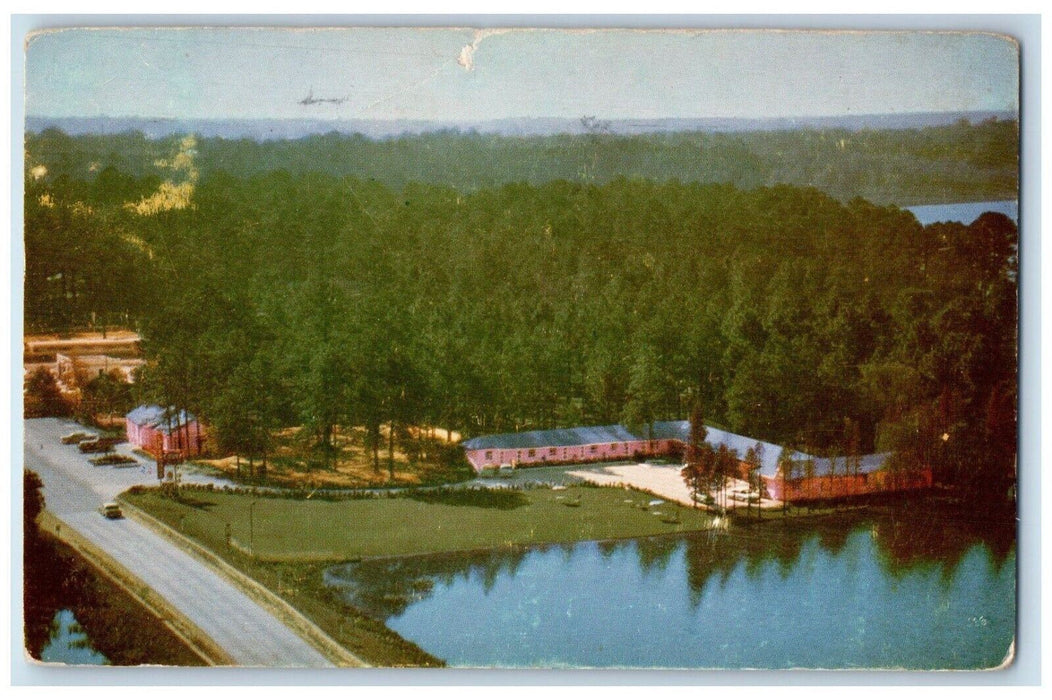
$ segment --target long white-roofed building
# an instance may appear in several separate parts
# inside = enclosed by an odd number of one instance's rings
[[[797,451],[785,454],[788,448],[706,425],[705,441],[716,448],[723,446],[734,453],[738,461],[737,479],[749,479],[752,466],[745,461],[750,449],[756,453],[759,463],[756,469],[767,497],[794,502],[929,488],[934,483],[930,467],[896,468],[886,453],[850,457],[820,458]],[[520,432],[480,436],[463,442],[466,456],[476,471],[506,466],[517,467],[630,461],[662,456],[678,457],[682,455],[690,436],[690,421],[657,421],[637,428],[614,425]]]
[[[681,454],[688,439],[690,428],[689,420],[660,421],[634,428],[618,425],[582,427],[489,435],[473,438],[463,443],[467,459],[477,471],[498,466],[530,466],[628,460],[638,458]],[[716,446],[723,443],[743,460],[748,449],[762,446],[763,467],[776,468],[782,447],[707,426],[707,442]],[[799,453],[801,459],[807,456]]]

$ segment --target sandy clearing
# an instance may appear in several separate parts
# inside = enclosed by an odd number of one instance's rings
[[[599,466],[576,469],[568,473],[591,483],[602,486],[630,487],[648,491],[663,498],[687,506],[693,506],[693,501],[689,490],[680,475],[681,465],[654,465],[643,463],[639,464]]]
[[[593,467],[584,467],[568,471],[567,474],[600,486],[627,487],[647,491],[668,500],[690,507],[694,506],[691,493],[681,477],[682,465],[657,465],[645,463],[637,464],[601,465]],[[731,498],[731,492],[749,489],[746,481],[729,478],[727,488],[727,507],[732,508],[742,508],[746,505],[745,501],[736,501]],[[781,502],[765,499],[761,506],[765,508],[779,507]]]

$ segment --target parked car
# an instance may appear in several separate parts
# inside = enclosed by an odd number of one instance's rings
[[[123,518],[123,514],[119,504],[112,502],[106,502],[100,509],[101,514],[108,519],[119,519]]]
[[[89,453],[108,452],[117,444],[122,441],[120,438],[110,437],[96,437],[96,438],[83,441],[79,443],[79,450],[83,453]]]
[[[77,444],[87,439],[96,437],[94,434],[82,431],[76,431],[63,436],[60,440],[62,444]]]

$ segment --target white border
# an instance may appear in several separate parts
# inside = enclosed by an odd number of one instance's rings
[[[466,671],[454,670],[300,671],[233,669],[110,669],[44,668],[23,662],[19,587],[11,583],[20,580],[21,522],[21,409],[20,374],[14,360],[20,356],[22,302],[21,157],[11,159],[11,188],[5,192],[12,215],[9,238],[11,286],[0,285],[0,307],[12,310],[0,356],[4,365],[3,381],[11,381],[8,402],[0,402],[0,445],[10,446],[11,513],[0,522],[10,526],[3,576],[10,595],[11,636],[3,640],[3,651],[11,661],[9,682],[18,685],[275,685],[604,685],[725,685],[748,686],[785,685],[807,686],[878,685],[937,686],[1033,685],[1041,682],[1041,527],[1040,522],[1041,430],[1045,425],[1041,390],[1049,388],[1041,371],[1041,350],[1045,336],[1041,311],[1045,297],[1039,275],[1049,260],[1040,243],[1041,181],[1041,86],[1040,17],[1013,15],[680,15],[507,15],[475,13],[506,12],[498,1],[466,3],[457,15],[399,15],[395,13],[429,11],[422,3],[393,0],[384,4],[388,14],[346,16],[338,15],[15,15],[4,31],[10,31],[12,89],[10,95],[11,156],[22,154],[22,41],[30,29],[61,26],[256,25],[288,26],[353,25],[493,26],[744,27],[990,30],[1013,35],[1022,43],[1022,85],[1021,310],[1020,450],[1019,629],[1016,663],[1006,671],[981,673],[879,672],[820,672]],[[583,11],[619,12],[599,3],[542,1],[530,4],[530,11]],[[778,11],[777,3],[743,1],[735,4],[737,11]],[[655,12],[682,12],[690,4],[655,1],[645,8]],[[918,11],[925,3],[893,1],[885,2],[880,9]],[[179,9],[214,13],[217,3],[186,2]],[[1002,2],[997,7],[1035,10],[1038,4]],[[112,3],[120,11],[141,11],[142,3]],[[811,11],[843,10],[832,3],[812,3]],[[283,9],[284,4],[260,2],[251,7],[256,10]],[[81,4],[58,2],[64,11],[77,11]],[[664,687],[655,691],[664,696],[674,688]],[[20,9],[38,12],[37,5]]]

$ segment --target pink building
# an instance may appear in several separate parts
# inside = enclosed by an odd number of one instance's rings
[[[787,474],[780,468],[769,474],[763,474],[766,490],[773,499],[793,502],[813,501],[881,493],[889,493],[930,488],[933,484],[933,474],[930,468],[901,470],[885,468],[889,454],[872,454],[859,457],[855,461],[845,458],[800,460],[794,459]]]
[[[463,443],[467,459],[477,471],[493,467],[530,465],[534,466],[598,461],[627,460],[640,456],[650,456],[667,453],[674,445],[669,439],[656,438],[648,440],[646,436],[635,433],[620,425],[612,425],[501,434],[476,437]]]
[[[196,418],[188,412],[171,407],[167,409],[154,405],[144,405],[136,408],[126,416],[126,432],[128,442],[156,457],[174,454],[180,459],[201,454],[204,442],[204,432]]]
[[[689,421],[658,421],[633,430],[620,425],[537,431],[483,436],[466,441],[463,445],[468,460],[478,472],[488,467],[594,462],[624,460],[682,453],[689,434]],[[781,452],[780,447],[707,426],[707,440],[714,445],[722,444],[737,452],[742,460],[748,449],[762,446],[762,463],[765,468],[775,469]]]
[[[682,453],[689,437],[690,421],[659,421],[634,431],[620,425],[537,431],[481,436],[464,442],[465,455],[476,471],[503,466],[533,466],[628,460]],[[738,479],[749,479],[749,465],[743,461],[749,449],[756,451],[759,459],[759,472],[768,498],[793,502],[930,488],[933,482],[931,469],[898,470],[885,468],[887,454],[866,455],[850,461],[845,458],[821,459],[799,452],[791,453],[788,475],[782,472],[783,447],[707,426],[705,441],[715,447],[724,446],[735,453],[740,461]]]

